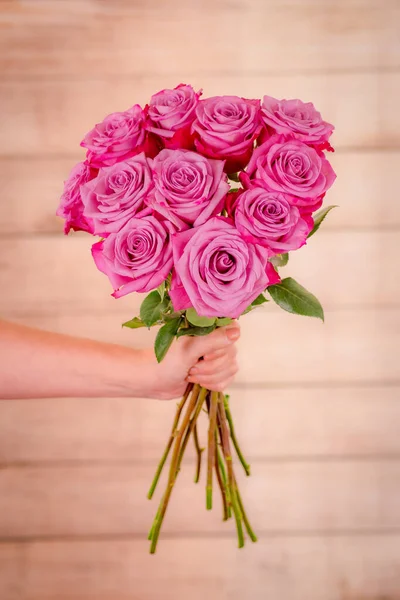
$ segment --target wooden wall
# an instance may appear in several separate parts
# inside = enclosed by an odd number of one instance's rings
[[[178,483],[157,556],[149,557],[146,533],[156,506],[145,497],[174,409],[173,403],[97,399],[5,401],[0,404],[0,600],[224,600],[400,600],[400,310],[398,177],[400,161],[400,4],[398,0],[69,0],[0,0],[0,207],[0,315],[44,328],[141,346],[149,343],[149,335],[121,330],[120,323],[134,315],[139,298],[111,299],[107,280],[95,270],[89,252],[90,240],[78,235],[64,240],[61,224],[54,216],[64,177],[81,155],[79,141],[92,124],[108,113],[148,99],[153,91],[185,81],[204,88],[205,95],[236,93],[254,98],[267,94],[314,101],[327,120],[336,123],[334,165],[339,178],[327,201],[340,205],[308,247],[295,254],[286,270],[319,296],[326,308],[326,325],[280,312],[272,306],[243,320],[240,373],[231,396],[244,448],[252,463],[253,477],[241,483],[260,542],[238,552],[232,528],[204,510],[204,493],[192,484],[193,468],[188,463]]]

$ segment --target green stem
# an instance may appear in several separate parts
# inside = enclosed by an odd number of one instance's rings
[[[257,542],[257,537],[252,529],[245,511],[243,503],[239,492],[237,486],[236,482],[235,482],[237,498],[239,506],[247,532],[250,538],[253,542]]]
[[[197,389],[192,392],[196,394],[196,403],[195,408],[190,420],[179,454],[177,467],[177,471],[179,471],[185,450],[198,418],[203,406],[205,398],[207,394],[207,390],[205,388],[201,388],[197,385]]]
[[[212,498],[213,472],[215,461],[215,438],[217,418],[218,398],[218,392],[212,391],[211,393],[208,438],[208,450],[207,473],[206,496],[206,506],[209,511],[212,507]]]
[[[182,410],[186,402],[189,395],[193,388],[193,384],[188,384],[184,395],[178,406],[172,428],[170,437],[168,441],[167,445],[160,462],[148,493],[147,496],[150,500],[152,498],[162,471],[168,456],[174,440],[179,422]]]
[[[215,469],[218,483],[221,491],[223,507],[223,519],[224,521],[228,520],[229,516],[229,509],[226,491],[226,478],[224,482],[224,480],[221,472],[220,459],[218,455],[219,451],[218,449],[217,438],[215,441]]]
[[[163,497],[151,531],[152,537],[150,551],[151,555],[155,553],[162,523],[168,506],[169,501],[176,479],[178,471],[178,462],[182,439],[185,432],[189,424],[191,416],[197,400],[197,394],[199,386],[195,384],[193,391],[180,427],[176,434],[174,447],[172,455],[167,488]]]
[[[204,449],[200,447],[198,432],[197,423],[195,423],[193,431],[193,437],[197,455],[197,464],[195,476],[194,481],[196,483],[198,483],[200,478],[201,467],[202,453]]]
[[[250,466],[245,459],[240,448],[237,438],[236,438],[233,421],[227,397],[221,392],[220,396],[223,402],[228,423],[229,424],[230,434],[233,444],[239,459],[245,471],[247,476],[250,476]]]
[[[231,518],[231,504],[229,491],[228,487],[226,471],[224,461],[220,450],[217,445],[217,453],[218,463],[219,469],[224,486],[226,500],[227,502],[227,515],[228,519]]]
[[[238,539],[238,544],[239,548],[244,547],[244,538],[242,524],[242,515],[238,504],[236,491],[235,480],[233,469],[232,458],[229,440],[229,433],[223,400],[221,396],[219,396],[218,409],[218,413],[220,428],[222,435],[222,444],[223,452],[227,467],[228,477],[228,487],[230,496],[230,500],[236,523]]]

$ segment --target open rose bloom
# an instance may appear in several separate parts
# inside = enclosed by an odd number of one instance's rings
[[[114,299],[135,292],[148,294],[142,304],[139,316],[126,321],[123,325],[130,328],[160,326],[154,346],[157,360],[161,361],[175,339],[184,336],[206,335],[251,311],[272,300],[287,312],[323,319],[323,310],[317,298],[290,277],[282,278],[281,271],[288,263],[289,253],[301,249],[318,229],[332,206],[321,206],[336,177],[326,153],[333,150],[330,140],[334,127],[323,119],[312,103],[295,99],[279,100],[267,95],[260,99],[249,99],[233,95],[204,98],[201,91],[185,83],[173,89],[165,89],[155,93],[144,108],[136,104],[124,111],[111,113],[86,134],[81,144],[86,150],[86,158],[73,167],[65,183],[57,215],[65,220],[65,232],[82,231],[98,237],[92,248],[94,264],[108,277]],[[231,458],[232,444],[246,473],[251,473],[236,440],[228,398],[223,392],[213,392],[190,383],[178,409],[172,434],[149,492],[152,496],[170,450],[172,455],[168,485],[150,532],[151,552],[155,552],[163,520],[188,439],[193,435],[197,441],[197,421],[204,409],[209,415],[206,494],[207,509],[212,507],[213,474],[221,490],[224,521],[234,516],[240,548],[244,543],[244,530],[252,541],[256,541],[238,489]],[[178,430],[180,414],[186,410],[183,430]],[[197,443],[199,469],[201,453]]]

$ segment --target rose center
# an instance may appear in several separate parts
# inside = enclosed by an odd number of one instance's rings
[[[231,271],[235,266],[236,262],[234,257],[230,253],[226,251],[217,251],[212,258],[212,267],[215,272],[220,274],[225,275]]]

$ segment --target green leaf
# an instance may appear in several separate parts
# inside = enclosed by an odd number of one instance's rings
[[[245,310],[242,314],[243,315],[247,314],[253,310],[258,306],[263,304],[269,301],[264,295],[265,294],[260,294]]]
[[[272,263],[274,267],[283,267],[287,265],[289,258],[289,254],[287,253],[283,253],[285,254],[279,254],[269,259],[270,262]]]
[[[265,294],[260,294],[251,304],[251,306],[256,306],[261,305],[269,301],[264,295]]]
[[[165,280],[161,285],[157,287],[157,291],[161,299],[161,301],[164,300],[165,291],[166,285]]]
[[[156,337],[154,346],[156,358],[159,363],[162,361],[171,345],[177,333],[179,326],[181,322],[181,317],[173,320],[169,321],[160,328]]]
[[[267,289],[274,301],[283,309],[291,313],[301,315],[320,318],[324,322],[324,315],[322,306],[316,297],[309,292],[292,278],[286,278],[279,284],[269,286]]]
[[[146,326],[144,322],[140,319],[137,317],[135,317],[130,320],[122,324],[122,327],[125,327],[133,329],[144,327]]]
[[[189,322],[193,325],[199,327],[208,327],[214,324],[216,320],[215,318],[204,317],[199,315],[194,308],[190,308],[186,310],[186,317]]]
[[[177,338],[184,336],[190,335],[191,336],[202,336],[207,335],[216,329],[216,324],[214,324],[214,325],[206,327],[192,327],[180,329],[177,334]]]
[[[216,324],[219,327],[226,326],[233,322],[231,318],[218,318]]]
[[[159,292],[155,290],[148,295],[144,300],[141,305],[140,310],[140,317],[146,326],[150,327],[156,323],[161,319],[161,312],[166,309],[168,303],[166,299],[161,300]]]
[[[310,233],[309,233],[307,237],[310,238],[319,228],[321,224],[331,210],[337,207],[337,205],[332,205],[322,209],[316,213],[315,214],[313,218],[314,220],[314,226]]]

